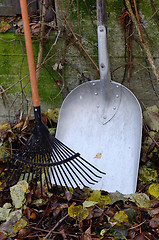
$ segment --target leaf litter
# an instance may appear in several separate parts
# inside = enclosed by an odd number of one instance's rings
[[[159,185],[158,181],[159,163],[159,149],[156,143],[158,140],[158,129],[157,120],[159,111],[157,107],[152,107],[146,110],[145,124],[142,147],[142,151],[140,165],[137,192],[134,194],[125,195],[118,192],[111,193],[103,191],[93,191],[85,187],[82,192],[78,192],[77,188],[75,193],[71,189],[64,194],[60,187],[54,187],[53,192],[47,192],[45,185],[42,196],[40,185],[33,182],[28,183],[24,180],[17,183],[12,186],[8,186],[0,180],[0,240],[7,239],[39,239],[44,240],[53,239],[57,240],[64,239],[79,239],[83,240],[112,239],[149,239],[154,240],[159,239]],[[34,123],[34,119],[30,119],[28,128],[22,131],[23,123],[22,121],[16,124],[0,123],[0,172],[6,164],[9,154],[20,147],[24,139],[28,138]],[[45,116],[47,126],[51,132],[56,127],[59,109],[49,109]]]

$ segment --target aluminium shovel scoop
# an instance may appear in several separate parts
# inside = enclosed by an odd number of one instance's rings
[[[106,10],[105,5],[105,1],[101,0],[97,0],[98,40],[98,52],[99,58],[100,80],[95,80],[84,83],[75,88],[65,99],[62,105],[57,126],[56,137],[75,151],[79,152],[92,164],[106,173],[98,183],[94,187],[90,186],[93,190],[103,190],[111,192],[119,191],[124,194],[134,193],[136,190],[141,145],[142,131],[142,113],[140,105],[137,99],[131,91],[124,86],[111,80],[109,65],[107,45],[107,35],[105,19]]]

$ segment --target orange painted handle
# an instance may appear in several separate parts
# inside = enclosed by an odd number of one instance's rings
[[[29,22],[28,16],[27,1],[25,0],[20,0],[20,4],[22,17],[23,25],[25,40],[26,49],[28,62],[29,73],[30,75],[31,88],[32,94],[33,106],[36,107],[40,106],[39,96],[38,91],[38,87],[36,77],[35,65],[34,60],[32,44],[31,37]]]

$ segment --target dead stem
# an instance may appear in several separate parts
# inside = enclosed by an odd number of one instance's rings
[[[85,49],[79,40],[69,24],[64,14],[58,1],[59,0],[56,0],[57,4],[59,8],[66,23],[69,29],[76,40],[79,44],[82,49],[85,53],[91,62],[92,62],[96,69],[98,69],[98,67],[87,51]]]
[[[54,230],[58,227],[60,223],[66,219],[69,215],[70,214],[66,214],[63,218],[61,218],[49,232],[43,239],[44,240],[46,240]]]
[[[139,36],[140,42],[141,40],[142,47],[144,50],[146,54],[150,64],[152,67],[152,69],[157,79],[158,85],[159,83],[159,71],[154,60],[152,55],[146,42],[147,41],[143,42],[143,41],[139,26],[135,16],[132,10],[131,5],[129,1],[130,0],[125,0],[126,4],[126,5],[131,16],[131,18],[134,24]]]
[[[77,10],[78,24],[79,33],[80,39],[80,43],[81,41],[81,31],[80,20],[79,7],[79,0],[77,0]]]

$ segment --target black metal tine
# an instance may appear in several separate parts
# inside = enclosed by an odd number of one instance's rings
[[[50,143],[49,145],[51,152],[51,153],[48,153],[47,151],[46,156],[49,157],[50,161],[49,162],[55,163],[55,160],[53,156],[52,157],[52,148],[50,147]],[[48,173],[50,170],[55,184],[57,186],[58,186],[55,176],[53,169],[54,170],[56,171],[54,167],[50,167]],[[52,186],[50,175],[49,173],[50,182]]]
[[[60,147],[61,145],[67,154],[68,149],[69,150],[71,154],[71,151],[73,155],[74,154],[76,153],[74,152],[62,143],[58,141],[57,142]],[[99,170],[94,166],[87,161],[81,157],[78,157],[82,159],[80,160],[82,160],[94,169],[99,172],[103,174],[105,174],[105,173]],[[88,172],[90,172],[95,176],[99,178],[100,178],[102,177],[95,174],[95,173],[84,164],[81,162],[82,165],[86,168],[88,168],[86,169],[90,171]]]
[[[62,173],[60,169],[60,167],[63,171],[62,166],[62,165],[57,166],[59,165],[55,166],[57,167],[58,171],[59,172],[62,179],[67,189],[69,190],[69,188]],[[54,153],[54,157],[56,154],[56,158],[59,159],[60,158],[56,151]]]
[[[69,178],[65,172],[65,169],[64,171],[63,166],[65,166],[65,162],[64,164],[61,164],[60,167],[62,170],[66,178],[70,184],[73,189],[74,189],[74,187],[72,183]],[[61,155],[59,151],[57,150],[59,149],[54,148],[55,151],[58,157],[61,158]],[[66,184],[68,191],[69,189],[67,185],[68,184]],[[70,175],[70,173],[66,167],[65,167],[69,173]],[[65,182],[65,181],[64,180],[64,182]]]
[[[32,172],[31,181],[33,181],[35,173],[35,167],[36,169],[35,165],[32,165]]]
[[[43,190],[42,177],[42,168],[40,168],[40,180],[39,178],[40,182],[41,194],[42,195],[43,194]]]
[[[58,170],[58,166],[55,166],[54,168],[56,176],[57,176],[59,182],[61,187],[62,187],[63,192],[65,192],[63,185],[60,179],[58,174],[57,173],[56,167]],[[54,152],[52,152],[54,159],[56,159],[57,159],[55,155],[54,156]],[[58,160],[56,160],[56,161],[57,161]]]
[[[99,173],[104,173],[98,169],[83,158],[81,157],[79,153],[76,153],[51,135],[47,131],[47,136],[42,138],[40,141],[41,135],[36,136],[32,135],[29,139],[25,146],[20,149],[17,154],[13,154],[14,158],[11,159],[9,167],[6,173],[12,172],[11,173],[7,180],[9,182],[16,175],[16,180],[21,178],[22,176],[24,180],[27,173],[26,182],[35,179],[37,187],[37,181],[40,181],[41,193],[42,195],[42,188],[43,182],[42,173],[44,173],[44,177],[47,185],[48,190],[53,187],[53,183],[57,186],[60,185],[64,193],[66,189],[73,188],[75,191],[75,187],[80,188],[80,185],[84,186],[88,183],[94,185],[97,180],[92,177],[101,178],[93,169]],[[6,168],[4,168],[2,174]]]
[[[78,176],[72,168],[71,168],[69,163],[71,162],[67,162],[66,164],[68,165],[73,173],[79,181],[85,188],[86,185],[84,183]],[[80,188],[79,185],[72,174],[70,172],[70,175],[72,179],[75,183],[78,188]],[[59,151],[59,154],[61,154],[61,151]],[[90,184],[92,184],[91,182]],[[58,150],[58,149],[57,148],[57,150]],[[79,172],[79,171],[78,170],[78,172]]]
[[[97,168],[93,165],[91,164],[85,159],[80,156],[79,158],[90,166],[94,169],[102,174],[106,175],[105,174],[107,173],[103,172]],[[95,173],[93,172],[91,173],[95,175]],[[96,177],[100,178],[102,177],[98,176]],[[84,164],[83,163],[83,165],[84,165]]]
[[[68,162],[73,166],[80,175],[90,184],[94,185],[95,183],[90,182],[89,179],[90,179],[95,182],[99,182],[91,178],[88,174],[89,173],[86,173],[84,169],[81,169],[79,165],[77,163],[78,168],[76,167],[72,161]],[[84,174],[85,172],[86,176],[84,176],[83,172]],[[86,177],[87,175],[88,177],[87,179]],[[77,162],[75,161],[74,161],[75,163]]]
[[[19,171],[18,171],[20,168],[22,164],[21,162],[17,170],[16,169],[17,165],[16,165],[17,162],[14,163],[16,164],[12,164],[11,165],[11,169],[13,167],[12,171],[6,182],[7,185],[11,179],[12,179],[14,175],[17,177],[17,174],[14,173],[17,172],[19,176]]]
[[[75,154],[75,152],[69,148],[57,139],[56,139],[55,143],[56,143],[64,149],[65,149],[65,151],[70,153],[71,154]],[[80,156],[81,160],[82,160],[94,169],[102,174],[106,174],[100,170],[86,160]],[[97,177],[99,177],[98,175]]]
[[[45,179],[47,186],[48,192],[50,188],[49,189],[48,176],[48,168],[46,167],[47,168],[43,168],[44,174],[45,175]],[[42,159],[43,163],[46,159],[46,158],[43,154]],[[50,182],[50,184],[51,184],[51,183]]]
[[[33,165],[32,165],[29,171],[27,179],[27,182],[29,182],[30,176],[32,173]],[[27,168],[26,167],[26,169],[27,169]]]
[[[69,167],[73,173],[79,181],[83,186],[83,187],[87,187],[86,186],[77,174],[72,168],[69,164],[70,163],[66,163]],[[73,180],[78,188],[80,188],[79,185],[74,177],[71,173],[70,171],[70,175]]]
[[[69,163],[71,163],[71,160],[68,164],[68,161],[67,163],[71,169],[74,174],[82,184],[85,188],[85,185],[75,172],[70,166]],[[56,148],[57,147],[54,147],[54,151]],[[78,185],[77,183],[77,187],[80,187]],[[94,183],[89,183],[92,184]],[[58,150],[58,149],[57,148],[57,150]],[[61,155],[61,152],[60,153]],[[76,168],[76,170],[77,170],[77,169]],[[79,172],[79,171],[78,170],[78,172]]]
[[[63,168],[61,164],[60,166],[66,178],[70,184],[73,189],[74,189],[74,187],[70,179]],[[64,182],[68,190],[69,190],[69,188],[66,182]],[[62,165],[65,166],[65,165],[66,164]],[[69,174],[71,173],[69,172],[68,170]],[[70,176],[72,177],[71,174]],[[67,168],[66,167],[66,169],[67,169]],[[61,175],[62,177],[62,174]],[[78,185],[77,184],[77,186],[78,186]]]
[[[76,164],[79,168],[81,170],[88,176],[92,181],[97,182],[99,181],[94,180],[84,169],[80,166],[79,165],[75,160],[71,160],[75,163],[76,163]],[[82,164],[88,171],[89,169],[89,172],[93,172],[91,170],[84,165]],[[87,181],[85,177],[85,180],[91,184],[92,184],[94,183],[90,183],[87,178]],[[65,154],[64,157],[66,157]],[[81,172],[80,170],[80,175],[81,173]],[[77,157],[76,159],[78,160]],[[76,169],[77,171],[77,168]],[[79,170],[78,171],[79,173]]]
[[[25,165],[23,164],[22,172],[23,171],[25,172],[22,173],[23,177],[22,180],[26,179],[25,178],[25,176],[27,172],[27,164]]]
[[[46,170],[45,177],[45,179],[47,183],[48,191],[53,188],[52,181],[51,183],[50,173],[48,168],[47,167],[44,171]],[[49,186],[50,183],[50,188]],[[47,177],[46,175],[47,173]]]
[[[93,173],[91,174],[98,178],[102,178],[102,177],[97,175],[89,168],[79,159],[82,159],[85,163],[85,160],[83,158],[79,157],[78,158],[78,164],[80,162],[82,166],[86,168],[88,170],[89,170],[90,173]],[[76,162],[77,165],[77,161],[73,161]]]
[[[69,162],[75,167],[72,162],[76,163],[76,164],[79,168],[78,170],[76,166],[76,170],[80,173],[83,178],[84,176],[84,178],[89,184],[93,184],[94,186],[94,183],[92,183],[83,175],[81,171],[83,171],[88,177],[90,179],[94,182],[99,182],[95,180],[80,166],[79,165],[77,162],[78,161],[73,160]],[[61,150],[59,153],[60,154],[62,154]],[[66,157],[65,154],[64,157]],[[56,149],[58,148],[53,148]],[[59,152],[59,147],[58,150]]]
[[[36,165],[35,173],[36,177],[35,175],[35,187],[37,187],[38,177],[38,170],[36,164],[35,167]]]
[[[55,176],[53,169],[54,170],[53,166],[52,168],[51,166],[50,170],[52,174],[53,179],[56,186],[58,186]]]

